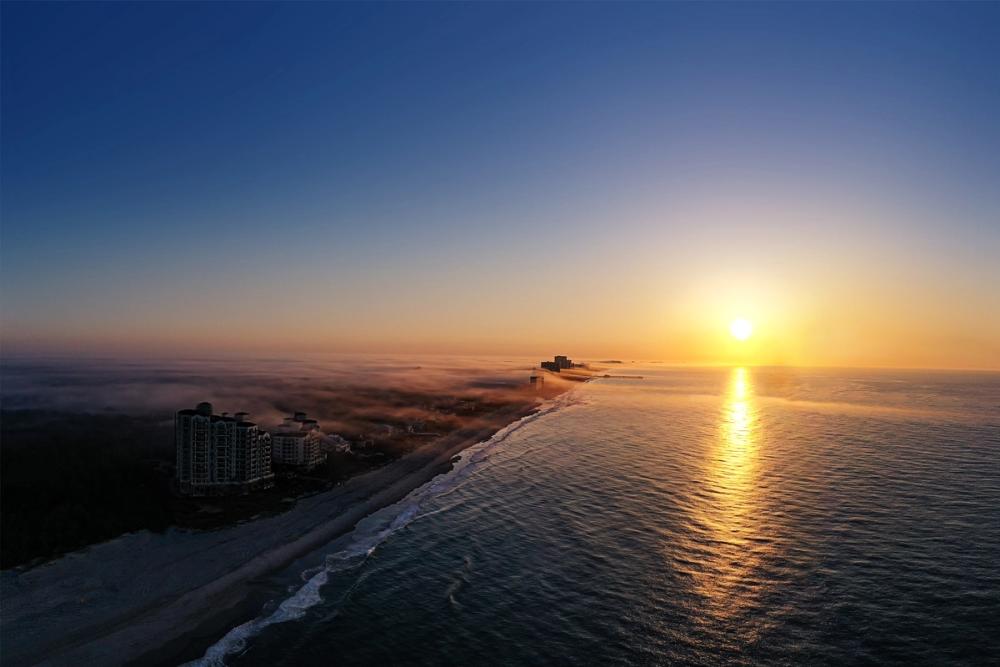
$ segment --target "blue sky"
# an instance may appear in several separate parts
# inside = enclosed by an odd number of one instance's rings
[[[970,314],[998,304],[981,286],[998,280],[992,254],[1000,249],[1000,29],[999,4],[391,4],[3,3],[2,84],[2,264],[5,341],[16,347],[117,346],[124,334],[136,346],[231,343],[182,313],[198,298],[212,302],[219,317],[242,325],[312,312],[315,331],[287,338],[275,324],[261,323],[260,343],[327,349],[399,344],[401,320],[421,344],[489,349],[514,336],[518,349],[534,349],[530,334],[508,329],[510,318],[533,318],[540,343],[567,339],[603,352],[616,340],[637,352],[670,333],[633,314],[652,299],[681,300],[689,282],[710,282],[713,263],[764,286],[801,276],[825,285],[833,278],[805,274],[826,263],[847,282],[875,274],[948,283],[947,293],[968,295]],[[588,331],[564,323],[573,311],[546,306],[588,300],[611,307],[622,328]],[[962,320],[942,304],[925,315],[957,322],[956,328],[994,332],[995,320]],[[599,256],[628,257],[601,270],[580,275],[573,262]],[[640,291],[642,299],[618,305],[615,295]],[[661,298],[644,287],[662,283]]]

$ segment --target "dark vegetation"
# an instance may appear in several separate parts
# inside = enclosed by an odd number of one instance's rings
[[[44,411],[4,411],[0,416],[0,536],[0,565],[5,568],[40,557],[45,558],[144,527],[161,532],[172,522],[165,498],[169,497],[169,476],[162,468],[171,455],[172,423],[147,417],[55,413]]]

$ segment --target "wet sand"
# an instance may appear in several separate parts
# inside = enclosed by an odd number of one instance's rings
[[[2,572],[3,610],[0,631],[4,664],[108,664],[164,662],[191,652],[194,646],[211,644],[210,633],[222,632],[254,615],[260,609],[251,604],[249,582],[284,567],[353,528],[364,517],[397,501],[451,467],[451,459],[464,449],[485,440],[504,427],[538,410],[534,401],[496,411],[475,426],[461,429],[380,469],[355,477],[333,490],[304,499],[286,513],[207,533],[172,531],[160,536],[145,532],[126,535],[30,570]]]

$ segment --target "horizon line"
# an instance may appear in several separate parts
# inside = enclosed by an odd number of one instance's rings
[[[0,363],[21,360],[56,361],[148,361],[152,362],[173,361],[204,361],[228,359],[247,361],[293,360],[311,356],[408,357],[458,357],[473,358],[480,357],[505,358],[511,361],[521,362],[536,358],[538,354],[509,354],[489,352],[464,352],[460,353],[435,351],[421,352],[300,351],[294,354],[262,353],[258,354],[236,353],[214,353],[210,355],[146,354],[66,354],[8,353],[0,350]],[[1000,373],[1000,365],[992,367],[897,366],[874,364],[850,364],[846,365],[824,364],[738,363],[726,362],[683,362],[641,357],[630,359],[626,357],[617,358],[613,355],[597,355],[606,358],[574,357],[577,359],[596,364],[612,362],[654,364],[669,368],[713,369],[728,368],[794,369],[807,370],[867,370],[945,372]]]

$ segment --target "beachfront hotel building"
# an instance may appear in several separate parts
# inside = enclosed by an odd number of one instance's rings
[[[176,474],[179,492],[186,495],[216,495],[245,492],[272,485],[274,476],[271,467],[271,436],[248,419],[244,411],[231,416],[226,413],[215,415],[211,404],[203,401],[193,409],[185,409],[175,413]]]
[[[296,412],[293,416],[284,418],[283,423],[272,434],[272,452],[273,462],[278,464],[302,467],[311,467],[323,462],[325,455],[321,447],[322,435],[317,421],[313,419],[308,419],[305,412]]]

